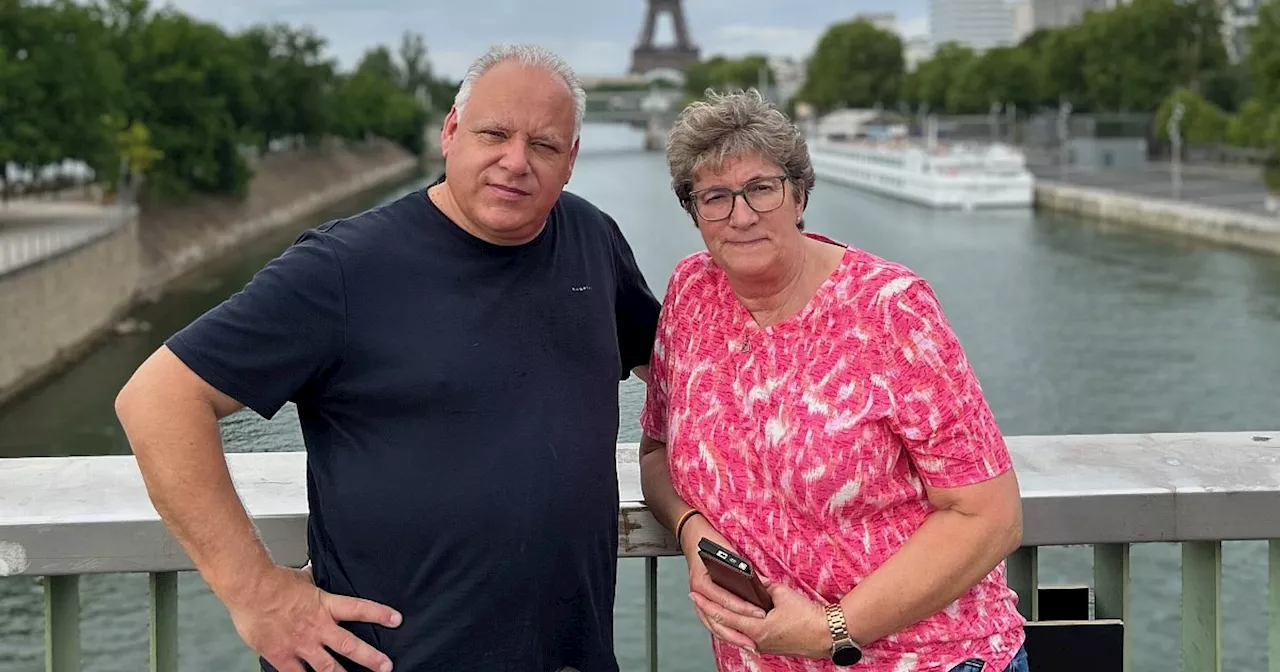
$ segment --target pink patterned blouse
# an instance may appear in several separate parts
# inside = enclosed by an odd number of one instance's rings
[[[961,348],[928,284],[904,267],[848,246],[840,265],[799,315],[762,329],[732,292],[724,274],[705,251],[684,258],[673,271],[660,319],[641,424],[645,433],[668,444],[670,476],[678,493],[701,512],[762,573],[822,603],[837,601],[891,556],[932,511],[922,486],[955,487],[991,479],[1012,467],[1005,443]],[[1024,642],[1023,622],[1002,565],[942,612],[868,646],[858,669],[867,672],[947,670],[974,656],[986,660],[988,672],[1004,670]],[[840,670],[827,661],[762,656],[713,640],[720,671]]]

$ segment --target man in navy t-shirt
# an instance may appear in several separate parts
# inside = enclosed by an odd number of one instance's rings
[[[238,293],[169,339],[122,390],[116,405],[155,505],[268,670],[372,670],[474,672],[616,671],[612,626],[617,553],[618,493],[615,466],[619,381],[647,369],[659,308],[614,220],[583,199],[564,192],[576,155],[585,95],[567,67],[553,55],[530,46],[495,48],[472,67],[441,133],[447,168],[441,181],[377,208],[309,230]],[[270,418],[288,401],[296,404],[307,451],[308,545],[313,576],[272,563],[228,480],[216,420],[243,407]]]

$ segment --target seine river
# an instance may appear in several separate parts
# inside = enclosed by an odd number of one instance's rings
[[[1034,213],[939,213],[820,182],[807,212],[806,227],[908,265],[933,283],[1007,434],[1122,433],[1275,429],[1280,381],[1280,260]],[[198,273],[157,304],[141,307],[134,315],[151,329],[112,340],[34,393],[0,411],[0,457],[128,453],[112,411],[112,398],[129,374],[166,336],[234,292],[304,228],[346,211],[320,216],[250,245],[234,258]],[[676,261],[701,247],[701,239],[672,196],[662,154],[638,152],[640,137],[623,126],[585,128],[584,149],[569,187],[617,217],[655,293],[660,297]],[[147,668],[146,576],[106,575],[82,579],[82,644],[87,672],[136,672]],[[1132,556],[1137,671],[1177,669],[1179,653],[1179,557],[1176,545],[1135,546]],[[1266,545],[1240,541],[1225,547],[1225,669],[1264,669]],[[180,577],[180,641],[183,670],[254,670],[254,658],[239,640],[224,611],[195,574]],[[690,610],[684,562],[674,557],[659,562],[661,669],[676,672],[712,669],[708,636]],[[36,579],[0,579],[0,671],[33,672],[43,669],[43,589]],[[643,669],[643,561],[626,559],[621,565],[617,608],[619,652],[624,671]],[[301,445],[292,406],[269,423],[245,412],[224,421],[226,443],[231,451],[295,450]],[[1042,549],[1042,582],[1088,582],[1091,555],[1086,548]],[[620,441],[637,441],[642,385],[623,382]],[[422,186],[418,179],[344,209],[352,212]]]

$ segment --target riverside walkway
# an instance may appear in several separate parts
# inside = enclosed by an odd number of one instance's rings
[[[1152,163],[1140,168],[1072,169],[1065,173],[1057,166],[1029,166],[1038,180],[1078,187],[1102,189],[1119,192],[1136,197],[1178,200],[1201,206],[1239,210],[1250,214],[1279,216],[1266,211],[1267,192],[1261,181],[1261,168],[1226,168],[1185,165],[1181,168],[1181,188],[1175,190],[1173,169],[1168,163]]]
[[[1280,431],[1256,432],[1131,435],[1022,436],[1008,438],[1024,496],[1024,546],[1008,559],[1009,578],[1029,623],[1028,649],[1038,672],[1085,669],[1103,672],[1130,669],[1129,626],[1145,617],[1132,609],[1130,545],[1157,542],[1181,543],[1181,669],[1191,672],[1222,671],[1223,540],[1269,540],[1269,584],[1257,588],[1269,594],[1268,650],[1270,671],[1280,670]],[[47,671],[70,672],[80,670],[78,576],[95,573],[144,573],[150,576],[151,670],[177,671],[177,572],[192,570],[191,563],[162,524],[146,495],[134,458],[121,456],[0,459],[0,576],[44,576]],[[239,492],[277,562],[298,566],[306,561],[306,519],[305,454],[298,452],[229,454],[228,461]],[[649,671],[662,669],[658,657],[657,559],[680,554],[670,534],[651,517],[641,497],[636,444],[619,444],[616,461],[621,490],[619,556],[645,558],[645,635]],[[1038,550],[1045,546],[1092,545],[1094,565],[1086,614],[1062,608],[1061,595],[1038,581]],[[1171,666],[1178,652],[1165,652]]]
[[[82,246],[110,233],[126,223],[128,219],[126,212],[118,207],[79,202],[14,200],[0,206],[0,277]]]

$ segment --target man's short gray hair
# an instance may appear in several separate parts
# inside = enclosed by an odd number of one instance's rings
[[[546,48],[531,44],[511,44],[502,43],[493,46],[484,54],[473,62],[467,71],[459,87],[454,103],[460,117],[471,94],[474,84],[480,77],[498,64],[508,61],[515,61],[523,65],[544,69],[563,80],[573,96],[575,105],[574,141],[578,138],[585,114],[587,95],[577,76],[571,67],[560,57]]]
[[[815,183],[815,174],[803,134],[786,116],[762,96],[755,88],[723,94],[707,89],[704,100],[692,102],[682,111],[668,136],[667,157],[673,189],[681,205],[692,215],[691,193],[696,172],[707,167],[718,170],[728,158],[757,154],[765,160],[780,165],[795,188],[796,199],[803,191],[807,207],[808,196]]]

